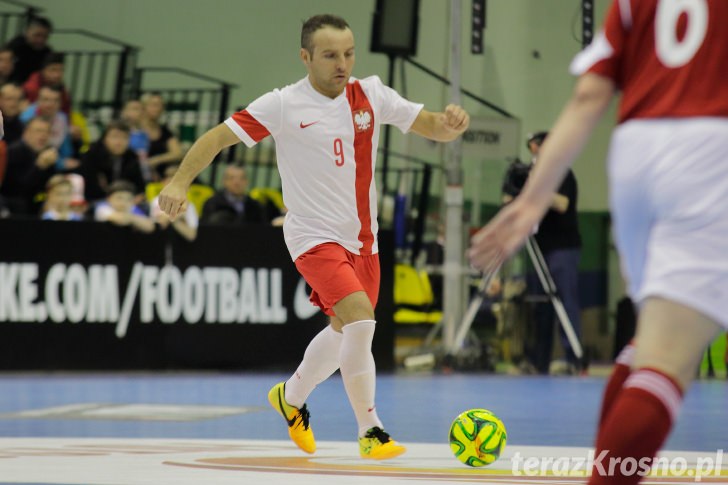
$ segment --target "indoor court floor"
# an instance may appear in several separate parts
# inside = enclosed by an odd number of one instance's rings
[[[137,484],[426,484],[469,483],[534,484],[584,483],[584,464],[589,460],[604,377],[520,377],[483,374],[386,374],[378,377],[377,408],[390,435],[408,446],[408,453],[384,463],[359,459],[354,419],[338,374],[321,385],[308,400],[318,447],[316,455],[304,455],[289,441],[283,420],[267,405],[267,389],[289,375],[241,373],[203,373],[17,374],[0,374],[0,484],[128,485]],[[728,387],[725,380],[701,380],[688,393],[677,426],[667,444],[665,475],[647,477],[643,483],[721,483],[728,483],[728,457],[722,458],[728,432]],[[452,457],[447,440],[450,423],[462,410],[486,407],[501,417],[508,430],[508,444],[502,458],[487,468],[468,468]],[[525,459],[533,460],[531,468],[524,468]]]

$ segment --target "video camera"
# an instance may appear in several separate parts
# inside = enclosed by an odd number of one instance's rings
[[[524,163],[517,158],[512,160],[511,164],[506,172],[502,186],[502,193],[515,197],[519,195],[526,182],[533,165]]]
[[[511,164],[505,175],[502,187],[502,193],[515,197],[519,195],[525,184],[533,165],[524,163],[519,158],[509,159]],[[529,133],[526,140],[526,147],[533,153],[535,153],[532,143],[540,147],[548,135],[548,131],[538,131],[533,133]]]

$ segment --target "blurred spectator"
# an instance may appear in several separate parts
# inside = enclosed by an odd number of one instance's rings
[[[149,182],[153,180],[151,170],[148,161],[148,156],[150,145],[149,135],[142,128],[143,106],[140,100],[132,99],[126,102],[121,114],[122,121],[128,124],[130,131],[130,140],[129,145],[130,149],[136,153],[139,159],[142,173],[145,181]]]
[[[108,124],[100,140],[93,144],[83,156],[80,171],[85,180],[85,196],[88,201],[96,201],[103,198],[107,193],[110,186],[115,181],[123,179],[132,184],[132,190],[135,195],[142,195],[136,198],[138,202],[144,199],[144,183],[137,156],[129,147],[129,126],[120,121],[113,121]]]
[[[45,58],[52,50],[48,44],[48,40],[52,31],[52,25],[50,21],[43,17],[31,17],[23,33],[9,41],[5,46],[13,51],[15,58],[15,64],[11,79],[19,84],[23,84],[30,76],[34,72],[40,69]]]
[[[46,86],[57,87],[61,93],[61,109],[69,118],[71,113],[71,100],[70,95],[63,82],[64,76],[64,56],[62,53],[50,52],[43,61],[41,69],[31,74],[27,81],[23,85],[23,89],[28,102],[33,103],[37,101],[41,87]]]
[[[8,145],[20,139],[24,128],[23,122],[20,120],[21,104],[23,97],[23,92],[21,87],[13,83],[6,83],[0,87],[0,109],[3,117],[4,139]]]
[[[268,222],[264,209],[257,201],[248,195],[248,181],[245,168],[238,164],[231,164],[226,167],[223,177],[223,189],[215,193],[211,198],[207,200],[203,208],[202,221],[208,223],[239,224],[244,223],[263,223]]]
[[[94,214],[95,221],[110,222],[116,225],[123,226],[129,226],[142,232],[147,233],[152,233],[155,229],[155,223],[141,211],[134,203],[135,193],[135,188],[133,184],[124,180],[117,180],[108,186],[108,194],[106,200],[97,204]]]
[[[171,227],[183,237],[189,241],[195,240],[197,235],[197,230],[199,223],[198,215],[194,204],[188,203],[184,214],[173,221],[170,220],[169,216],[160,209],[157,195],[150,205],[150,216],[163,228]],[[165,171],[165,176],[162,182],[165,187],[168,184],[180,166],[176,164],[167,167]]]
[[[57,163],[57,171],[72,170],[78,168],[79,164],[78,160],[72,157],[73,153],[73,147],[70,132],[69,120],[66,114],[61,111],[61,99],[62,93],[57,87],[49,86],[43,86],[40,90],[38,98],[36,103],[32,104],[21,113],[20,118],[25,124],[30,119],[34,117],[40,117],[48,121],[51,125],[51,136],[50,143],[58,150],[59,156]]]
[[[11,81],[11,76],[13,72],[14,68],[15,58],[13,51],[7,47],[0,47],[0,84],[4,84]]]
[[[148,156],[148,163],[156,175],[156,180],[163,178],[166,165],[173,163],[177,163],[181,161],[183,153],[179,140],[171,131],[166,124],[162,123],[161,119],[165,109],[164,102],[161,95],[157,93],[147,93],[142,96],[143,114],[142,125],[150,140]]]
[[[46,186],[46,199],[44,211],[41,217],[44,220],[75,221],[82,220],[82,215],[73,210],[72,204],[73,198],[73,185],[68,176],[61,174],[57,174],[50,178]]]
[[[0,140],[0,187],[3,181],[7,165],[7,145],[5,140]],[[1,119],[1,113],[0,116]]]
[[[36,194],[44,190],[47,181],[56,173],[55,164],[58,154],[57,150],[49,145],[50,133],[50,124],[42,118],[33,118],[26,126],[21,139],[17,141],[8,147],[6,171],[0,191],[5,198],[11,213],[15,215],[24,215],[37,214],[34,198]]]

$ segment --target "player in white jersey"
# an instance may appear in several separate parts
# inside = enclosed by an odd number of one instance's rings
[[[285,205],[288,210],[284,225],[285,241],[297,268],[312,288],[311,301],[331,317],[330,324],[311,341],[298,368],[288,381],[277,384],[269,392],[269,402],[287,421],[290,438],[305,452],[314,453],[316,446],[305,401],[316,386],[339,369],[357,421],[360,450],[362,458],[385,459],[400,455],[406,450],[386,433],[375,409],[375,366],[371,346],[375,328],[374,309],[378,298],[380,273],[377,240],[377,196],[374,180],[374,170],[381,124],[393,124],[403,132],[412,132],[435,141],[448,142],[461,135],[468,128],[469,116],[461,107],[453,105],[438,113],[425,110],[422,105],[409,102],[375,77],[358,80],[351,77],[355,57],[353,33],[344,19],[331,15],[318,15],[307,20],[302,27],[300,56],[309,74],[297,83],[268,93],[205,134],[191,147],[174,179],[160,194],[160,207],[173,218],[184,208],[186,189],[195,177],[223,148],[242,141],[250,147],[268,135],[274,137]]]
[[[622,91],[619,112],[619,124],[613,133],[609,156],[610,200],[616,239],[631,297],[639,305],[639,320],[635,343],[620,354],[604,394],[591,484],[635,484],[650,471],[652,460],[666,439],[682,403],[683,394],[694,377],[706,345],[728,324],[728,139],[728,63],[720,61],[728,58],[728,3],[724,0],[613,0],[603,31],[572,63],[572,72],[581,75],[573,94],[541,150],[541,158],[520,196],[472,238],[471,263],[486,270],[499,264],[522,244],[547,208],[556,187],[590,135],[617,90]]]

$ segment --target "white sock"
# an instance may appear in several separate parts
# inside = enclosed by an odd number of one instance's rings
[[[303,360],[295,372],[285,384],[285,399],[287,403],[298,408],[301,408],[315,387],[334,373],[339,367],[339,356],[342,339],[342,334],[335,331],[329,324],[311,340],[304,354]]]
[[[375,387],[376,371],[375,364],[371,349],[376,322],[372,320],[364,320],[344,325],[343,330],[343,338],[340,353],[340,369],[345,388],[357,420],[359,437],[363,437],[368,429],[376,426],[382,428],[383,426],[377,415],[375,407]]]

